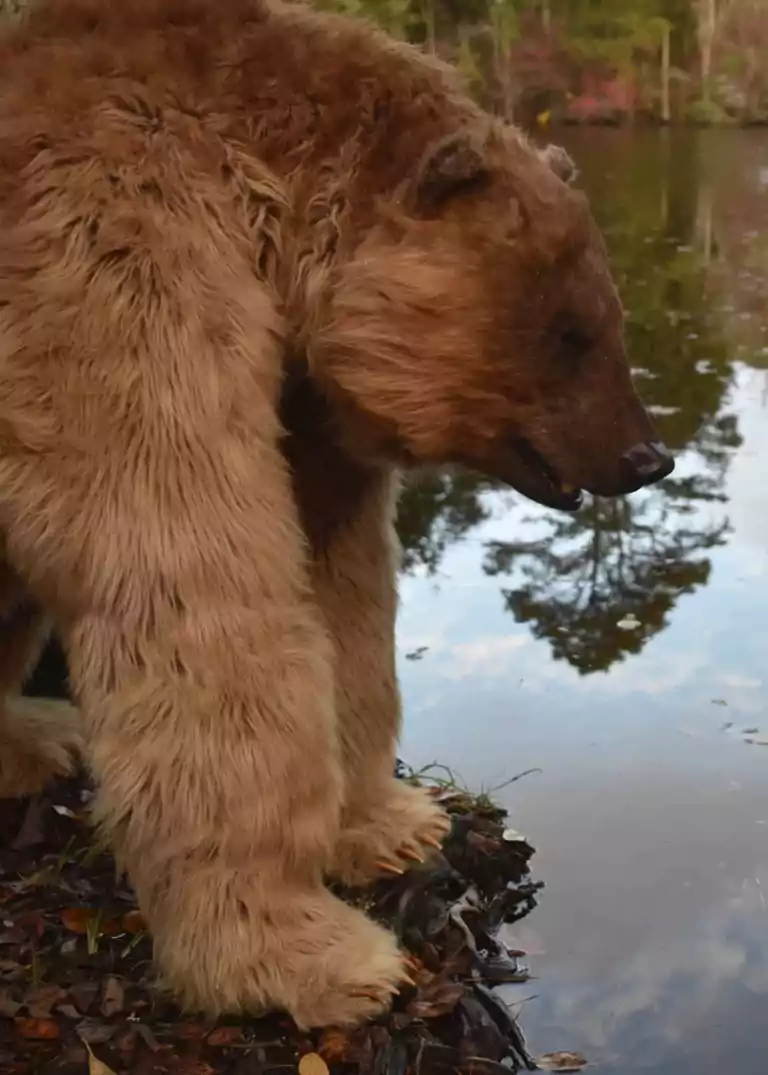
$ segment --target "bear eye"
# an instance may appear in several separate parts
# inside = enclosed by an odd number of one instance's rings
[[[581,352],[588,349],[589,345],[589,339],[586,333],[580,328],[576,326],[571,326],[560,331],[560,341],[563,346],[569,350]]]
[[[560,349],[570,354],[580,354],[586,352],[591,347],[591,338],[578,319],[568,315],[561,315],[556,318],[552,328],[552,337]]]

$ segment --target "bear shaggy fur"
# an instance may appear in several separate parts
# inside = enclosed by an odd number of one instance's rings
[[[82,749],[98,783],[95,814],[128,872],[155,939],[158,970],[183,1004],[213,1012],[282,1006],[303,1026],[353,1023],[381,1012],[405,975],[395,938],[324,887],[328,877],[356,885],[423,858],[445,833],[446,819],[427,795],[392,778],[399,709],[394,660],[395,550],[391,527],[398,470],[414,464],[468,464],[553,507],[576,508],[581,487],[610,496],[638,487],[621,461],[628,449],[654,435],[632,387],[622,344],[622,313],[585,199],[568,185],[570,162],[559,150],[538,150],[473,104],[451,70],[366,25],[264,0],[44,0],[0,38],[0,527],[2,535],[2,794],[34,791]],[[51,626],[64,642],[77,712],[14,698]]]

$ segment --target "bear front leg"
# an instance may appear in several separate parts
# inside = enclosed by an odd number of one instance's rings
[[[163,979],[183,1005],[212,1013],[285,1007],[301,1026],[354,1023],[387,1007],[405,970],[393,936],[332,895],[322,884],[338,831],[342,784],[335,719],[331,651],[305,583],[301,533],[294,520],[281,458],[256,460],[253,478],[247,445],[234,446],[211,466],[202,454],[177,451],[173,460],[156,445],[141,445],[156,469],[156,490],[135,481],[138,464],[132,445],[115,430],[118,449],[65,468],[59,490],[32,466],[19,465],[10,484],[27,490],[35,513],[42,512],[39,540],[25,548],[26,526],[12,528],[19,563],[49,594],[69,660],[72,688],[85,720],[89,760],[98,784],[94,815],[109,836],[120,865],[127,870],[154,938],[157,963]],[[8,476],[12,463],[4,458],[0,470]]]
[[[394,875],[428,859],[440,846],[450,826],[446,815],[424,789],[416,788],[393,777],[402,712],[395,665],[396,575],[397,542],[392,523],[395,479],[390,473],[369,473],[354,510],[313,557],[311,581],[334,643],[336,664],[336,698],[345,782],[341,828],[331,865],[331,873],[350,886],[361,886],[383,875]]]
[[[71,774],[83,747],[80,714],[69,703],[52,699],[33,699],[21,697],[19,691],[39,657],[48,634],[48,619],[38,605],[30,598],[16,572],[6,563],[0,563],[0,799],[40,793],[54,778]]]
[[[32,221],[4,236],[0,265],[0,523],[7,535],[7,556],[32,594],[50,612],[67,654],[72,694],[83,716],[88,761],[98,784],[93,810],[134,888],[153,937],[159,976],[184,1006],[212,1014],[285,1008],[300,1025],[353,1024],[385,1010],[406,971],[394,936],[329,892],[323,880],[338,835],[342,782],[330,646],[308,584],[305,546],[279,441],[280,324],[269,294],[255,279],[248,245],[226,244],[227,230],[214,213],[209,231],[205,214],[221,193],[214,182],[189,199],[188,186],[200,178],[193,160],[173,186],[174,154],[161,154],[156,183],[172,184],[167,199],[150,190],[152,213],[121,202],[109,183],[101,201],[76,201],[85,183],[99,178],[99,159],[66,186],[46,184],[57,210],[46,223],[39,197]],[[76,202],[65,243],[59,240],[67,198]],[[105,246],[98,246],[88,222],[100,213]]]
[[[400,721],[400,701],[395,664],[396,577],[398,546],[393,524],[398,479],[390,470],[364,466],[331,440],[323,402],[307,382],[294,386],[283,407],[291,435],[286,444],[303,525],[312,549],[311,585],[334,644],[336,700],[344,775],[344,803],[340,830],[329,872],[350,886],[361,886],[381,876],[396,874],[427,859],[440,845],[449,827],[447,817],[427,792],[393,778]]]

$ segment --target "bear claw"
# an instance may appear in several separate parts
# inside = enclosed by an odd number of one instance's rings
[[[413,843],[409,843],[404,845],[398,849],[398,854],[402,857],[415,862],[422,864],[426,861],[424,858],[418,851]]]
[[[424,864],[428,856],[441,850],[442,843],[452,826],[449,818],[427,790],[392,779],[373,799],[365,800],[348,809],[329,873],[354,888],[379,880],[383,873],[399,877],[411,866]]]
[[[377,860],[375,864],[381,870],[400,877],[405,871],[404,869],[391,862],[384,860]]]

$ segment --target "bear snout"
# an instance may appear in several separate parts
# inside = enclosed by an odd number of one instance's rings
[[[631,492],[637,489],[657,483],[671,474],[675,465],[672,455],[663,442],[658,440],[636,444],[622,455],[622,468],[625,474],[628,487],[625,491]]]

